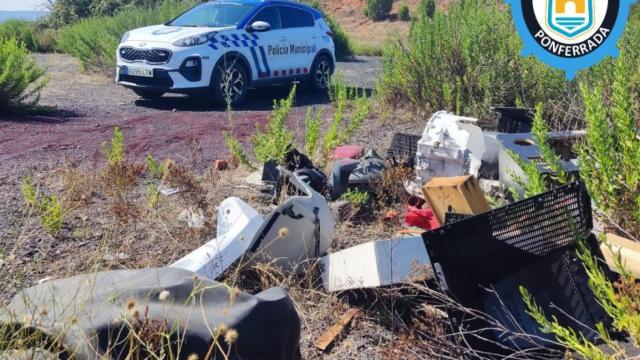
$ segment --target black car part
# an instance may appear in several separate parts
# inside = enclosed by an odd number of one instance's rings
[[[548,315],[555,315],[561,324],[582,332],[590,339],[597,337],[592,330],[599,321],[608,324],[610,320],[588,287],[584,268],[575,255],[577,237],[585,238],[596,256],[602,256],[595,240],[590,234],[592,226],[591,202],[583,184],[576,182],[519,202],[479,215],[466,218],[449,215],[447,224],[440,228],[423,234],[424,239],[440,289],[462,305],[490,315],[508,331],[497,331],[484,319],[465,316],[464,312],[452,310],[449,315],[455,332],[462,333],[462,329],[471,330],[464,333],[465,341],[480,350],[495,353],[504,353],[505,349],[519,350],[549,345],[549,337],[539,331],[537,325],[527,314],[517,286],[524,285]],[[522,340],[514,335],[517,329],[531,336]]]

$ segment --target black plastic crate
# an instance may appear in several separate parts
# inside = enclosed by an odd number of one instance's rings
[[[421,136],[412,134],[396,133],[393,137],[391,144],[387,152],[387,159],[411,168],[415,167],[415,161],[418,141],[421,139]]]
[[[481,349],[488,351],[502,351],[506,348],[517,349],[537,347],[548,337],[538,331],[538,327],[526,313],[524,304],[518,291],[518,286],[522,285],[528,289],[541,307],[550,315],[555,315],[562,324],[570,326],[591,338],[597,336],[588,329],[594,329],[597,322],[609,323],[609,319],[594,297],[587,285],[587,278],[582,265],[575,257],[576,233],[585,238],[596,256],[602,256],[595,239],[591,234],[592,222],[590,199],[582,183],[576,182],[537,196],[479,215],[455,221],[440,228],[423,234],[424,239],[440,289],[466,307],[487,313],[508,329],[522,328],[526,333],[536,336],[540,340],[527,343],[510,339],[508,334],[487,330],[489,326],[485,321],[477,318],[466,318],[463,313],[453,311],[449,314],[454,331],[465,329],[474,329],[473,338],[464,340]],[[513,317],[504,316],[506,307]]]

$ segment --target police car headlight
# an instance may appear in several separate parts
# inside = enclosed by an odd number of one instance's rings
[[[126,32],[122,37],[120,41],[120,45],[121,44],[128,40],[130,35],[130,32]]]
[[[191,36],[184,38],[178,40],[173,43],[173,45],[181,47],[188,47],[200,45],[207,43],[216,33],[216,32],[209,33],[200,35]]]

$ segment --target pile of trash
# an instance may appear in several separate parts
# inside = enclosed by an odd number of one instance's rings
[[[260,186],[260,195],[278,206],[265,217],[240,198],[231,197],[217,207],[217,237],[166,268],[102,273],[46,282],[20,293],[0,316],[0,323],[14,323],[44,306],[63,315],[69,308],[79,312],[73,329],[65,329],[64,346],[72,352],[88,355],[89,349],[114,358],[121,358],[118,346],[126,346],[127,340],[119,337],[124,323],[112,322],[119,304],[129,298],[146,306],[146,315],[180,329],[189,352],[205,359],[214,340],[207,330],[226,323],[251,336],[240,338],[230,358],[257,359],[292,359],[297,355],[301,323],[285,289],[271,289],[254,296],[236,292],[215,281],[240,260],[247,265],[269,260],[284,271],[300,274],[314,264],[320,264],[320,279],[326,293],[418,282],[424,282],[461,305],[448,309],[452,342],[463,343],[488,356],[498,358],[520,351],[538,355],[562,349],[552,336],[541,332],[529,314],[517,288],[522,285],[534,295],[544,312],[555,316],[560,324],[583,334],[587,340],[598,341],[597,324],[611,325],[611,320],[588,287],[587,274],[575,254],[577,237],[585,238],[593,254],[607,264],[614,264],[614,251],[620,251],[632,273],[640,277],[640,244],[608,234],[613,249],[601,247],[594,236],[591,202],[583,184],[578,181],[527,199],[492,209],[485,195],[511,189],[524,194],[514,177],[525,175],[512,155],[537,163],[541,172],[546,170],[531,134],[531,112],[527,109],[500,108],[499,132],[482,131],[476,120],[441,111],[431,115],[422,134],[395,134],[384,159],[375,151],[356,146],[341,146],[334,151],[332,172],[327,175],[305,155],[291,148],[282,164],[266,162],[261,172],[247,179]],[[411,169],[415,176],[403,185],[411,196],[405,205],[400,237],[373,241],[330,253],[337,223],[330,204],[352,189],[376,195],[374,184],[390,166]],[[578,173],[578,165],[571,147],[585,132],[550,133],[567,173]],[[357,312],[354,308],[317,341],[316,346],[324,351]],[[25,324],[52,336],[62,334],[64,326],[46,315],[44,320]],[[105,308],[98,306],[114,298],[118,299]],[[468,308],[484,316],[469,316],[469,312]],[[224,353],[229,343],[214,350]],[[206,318],[196,316],[203,308]]]

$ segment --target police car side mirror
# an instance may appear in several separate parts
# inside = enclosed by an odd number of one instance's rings
[[[253,22],[248,28],[247,31],[252,32],[265,32],[270,30],[272,26],[268,23],[263,21],[255,21],[257,22]]]

